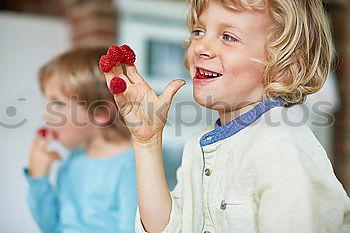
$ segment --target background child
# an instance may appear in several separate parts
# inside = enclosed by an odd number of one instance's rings
[[[323,148],[306,126],[295,126],[288,124],[297,118],[284,107],[302,103],[308,94],[317,92],[323,85],[329,73],[333,50],[331,35],[321,0],[221,1],[192,0],[188,24],[192,35],[186,58],[193,84],[193,92],[196,102],[210,109],[217,110],[220,117],[215,125],[198,133],[188,140],[184,148],[182,164],[178,172],[178,184],[170,194],[166,184],[162,160],[162,132],[172,97],[185,82],[178,80],[172,81],[160,96],[156,95],[137,72],[134,66],[127,66],[127,76],[123,75],[120,65],[112,72],[105,73],[107,85],[116,74],[127,82],[127,91],[114,97],[120,112],[125,119],[132,135],[136,161],[138,193],[141,220],[137,217],[137,232],[178,232],[227,233],[231,232],[248,233],[254,232],[267,233],[307,233],[338,232],[344,223],[350,223],[350,201],[343,188],[334,175],[331,165]],[[128,122],[137,123],[137,128]]]
[[[98,65],[99,57],[107,51],[102,48],[83,48],[66,52],[53,59],[41,69],[39,76],[41,88],[47,100],[47,104],[43,116],[47,122],[46,135],[42,130],[35,136],[29,159],[29,167],[25,172],[29,185],[29,205],[34,218],[42,231],[47,233],[60,232],[94,232],[98,233],[119,232],[134,232],[134,222],[137,204],[136,180],[134,154],[131,147],[130,136],[123,120],[118,113],[112,95],[106,86]],[[54,151],[48,151],[47,145],[56,137],[65,146],[73,151],[62,164],[58,172],[56,185],[51,185],[48,180],[48,175],[52,162],[60,156]]]

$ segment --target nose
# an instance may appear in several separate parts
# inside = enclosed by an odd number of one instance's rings
[[[204,37],[202,38],[196,42],[194,49],[196,55],[204,59],[210,59],[215,57],[216,55],[215,45],[214,44],[215,42],[208,37]]]

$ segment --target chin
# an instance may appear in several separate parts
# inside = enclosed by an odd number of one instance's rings
[[[196,93],[194,90],[193,94],[195,101],[200,105],[204,107],[212,110],[217,110],[214,107],[213,101],[213,97],[208,95]]]
[[[78,147],[80,145],[77,145],[71,142],[73,141],[69,140],[59,139],[61,140],[59,140],[62,145],[68,149],[73,149]]]

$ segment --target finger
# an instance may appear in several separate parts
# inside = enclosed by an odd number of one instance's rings
[[[124,75],[123,68],[122,69],[122,64],[118,62],[113,69],[113,71],[112,69],[114,75],[119,76]]]
[[[115,67],[113,68],[112,72],[115,76],[120,77],[122,77],[126,79],[131,83],[134,83],[131,79],[124,74],[123,68],[121,63],[117,63]]]
[[[119,109],[123,108],[124,106],[128,101],[129,100],[126,94],[127,91],[131,84],[125,76],[123,77],[109,76],[105,75],[106,77],[106,79],[107,85],[111,92],[114,96],[115,103],[116,103]],[[111,81],[115,78],[119,78],[123,80],[124,80],[125,84],[121,83],[118,84],[118,82],[113,84],[112,83],[112,88],[111,85]],[[120,92],[118,90],[117,92],[114,90],[119,88],[119,87],[115,85],[121,85],[121,84],[125,85],[126,83],[126,87],[122,88],[124,90]]]
[[[136,66],[132,64],[133,65],[125,65],[128,78],[134,83],[136,83],[145,82],[143,78],[138,72]]]
[[[124,111],[125,113],[125,109],[129,102],[129,100],[127,96],[125,95],[128,89],[131,85],[131,83],[129,79],[123,74],[119,73],[120,76],[116,76],[118,77],[125,81],[126,85],[126,88],[124,92],[119,94],[113,94],[112,90],[111,92],[114,96],[114,100],[118,108],[120,113],[123,114]],[[111,80],[116,77],[113,71],[108,73],[104,73],[105,78],[107,86],[111,91]]]
[[[43,139],[41,144],[41,148],[46,149],[47,145],[51,142],[54,140],[52,139],[54,139],[52,134],[51,131],[50,131],[47,136]]]
[[[40,141],[41,136],[37,133],[37,135],[36,133],[33,139],[33,143],[34,145],[38,145]]]
[[[53,160],[60,160],[61,159],[60,155],[56,152],[55,151],[51,151],[46,154]]]
[[[120,113],[124,116],[125,113],[128,112],[127,108],[130,109],[127,107],[131,107],[131,103],[132,104],[128,97],[124,94],[126,93],[122,93],[120,94],[114,95],[114,99]]]
[[[110,84],[111,80],[115,77],[117,77],[121,78],[126,82],[127,86],[131,85],[131,83],[129,79],[122,73],[122,74],[117,75],[112,72],[108,72],[110,73],[104,73],[106,82],[108,88],[110,88]]]
[[[47,129],[44,127],[42,127],[38,129],[34,137],[33,141],[33,145],[38,146],[40,143],[42,138],[46,138],[44,137],[47,136]]]
[[[41,136],[37,133],[36,135],[35,133],[35,135],[32,142],[31,149],[31,150],[35,150],[33,149],[40,147]]]
[[[174,80],[169,83],[162,94],[159,98],[164,102],[168,104],[170,104],[173,98],[173,97],[180,88],[186,84],[185,80],[181,80],[177,79],[179,80]]]

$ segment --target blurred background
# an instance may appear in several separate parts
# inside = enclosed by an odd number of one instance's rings
[[[168,82],[173,79],[182,78],[187,79],[187,84],[176,96],[169,115],[169,121],[165,131],[164,158],[168,183],[171,190],[176,183],[175,172],[181,162],[181,155],[184,141],[193,133],[217,120],[217,114],[207,110],[194,103],[192,95],[192,84],[187,72],[183,66],[183,57],[188,36],[185,24],[185,19],[188,9],[184,1],[158,0],[0,0],[0,171],[0,233],[39,233],[38,229],[31,217],[26,204],[26,184],[22,172],[27,163],[28,153],[33,136],[37,129],[45,123],[40,115],[45,103],[44,98],[40,92],[37,80],[37,72],[41,66],[56,55],[70,48],[89,46],[119,44],[128,44],[134,49],[137,55],[136,65],[140,72],[157,93],[161,93]],[[350,195],[350,23],[349,0],[329,0],[324,2],[331,19],[334,38],[338,56],[336,67],[322,90],[309,98],[305,104],[294,109],[303,115],[321,143],[325,147],[332,162],[337,176]],[[313,106],[323,102],[329,103],[318,109],[323,112],[314,111]],[[59,145],[55,145],[62,154],[67,154],[66,150]]]

